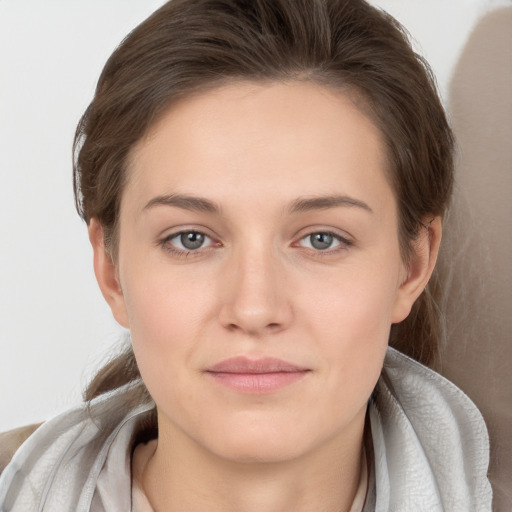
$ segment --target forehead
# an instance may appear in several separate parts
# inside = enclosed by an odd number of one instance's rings
[[[273,83],[262,84],[242,82],[223,86],[179,101],[166,111],[132,150],[129,160],[127,187],[124,194],[141,201],[163,193],[183,192],[208,197],[213,194],[218,201],[232,201],[247,194],[285,200],[304,195],[347,194],[383,196],[392,195],[385,173],[387,162],[382,136],[378,128],[354,103],[348,95],[307,82]]]

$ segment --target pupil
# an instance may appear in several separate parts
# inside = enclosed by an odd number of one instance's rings
[[[316,249],[323,250],[328,248],[332,245],[333,239],[333,235],[326,233],[316,233],[310,236],[311,245]]]
[[[196,249],[201,247],[204,241],[204,235],[200,233],[192,232],[187,233],[183,233],[180,237],[182,245],[187,249],[191,250]]]

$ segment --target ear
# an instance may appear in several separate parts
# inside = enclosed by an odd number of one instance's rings
[[[413,243],[412,253],[407,267],[405,270],[405,276],[398,290],[393,310],[392,319],[392,323],[398,323],[404,320],[410,312],[413,304],[425,288],[432,274],[436,263],[440,245],[442,232],[442,219],[438,216],[433,219],[426,222],[425,226],[421,229],[417,240]]]
[[[122,289],[119,280],[116,266],[110,254],[107,250],[104,243],[104,236],[102,226],[96,218],[91,218],[88,228],[90,241],[93,248],[94,258],[94,269],[96,278],[102,293],[105,299],[109,305],[115,318],[119,324],[126,328],[129,328],[128,317]]]

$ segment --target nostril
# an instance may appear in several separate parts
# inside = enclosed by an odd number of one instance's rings
[[[247,325],[245,327],[237,324],[238,323],[230,323],[226,325],[227,330],[231,332],[244,331],[251,335],[259,335],[266,331],[267,332],[274,332],[278,331],[282,328],[282,324],[277,322],[273,322],[268,324],[261,329],[255,326]]]

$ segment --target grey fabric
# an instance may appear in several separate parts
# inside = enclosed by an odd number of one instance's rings
[[[385,369],[375,391],[375,406],[370,408],[371,427],[375,456],[376,503],[367,510],[402,512],[420,511],[431,512],[482,512],[491,510],[492,494],[487,475],[489,460],[489,444],[486,426],[478,410],[464,393],[443,377],[395,351],[389,350],[386,358]]]
[[[0,474],[9,463],[14,454],[21,445],[41,424],[34,424],[21,427],[5,432],[0,432]]]
[[[491,511],[492,492],[487,477],[489,446],[487,432],[482,417],[470,400],[457,388],[442,377],[392,349],[388,349],[383,372],[369,406],[369,411],[375,460],[365,512],[487,512]],[[132,384],[93,401],[89,409],[81,407],[59,416],[41,426],[19,449],[0,478],[0,512],[110,512],[131,510],[131,489],[130,466],[132,443],[141,419],[151,410],[153,404],[134,407],[129,401]]]

